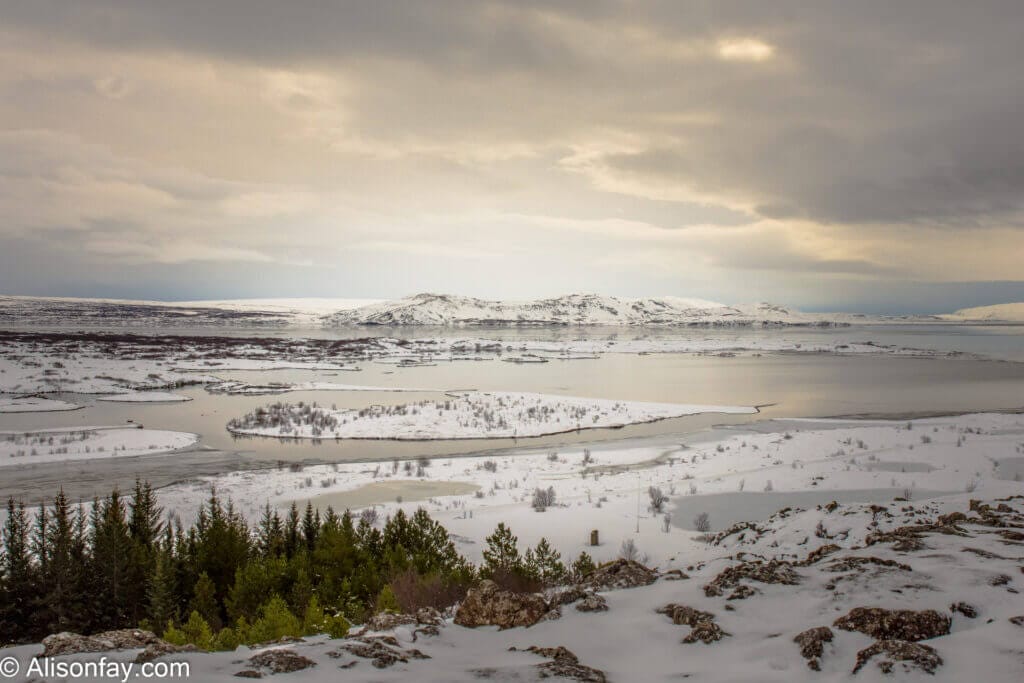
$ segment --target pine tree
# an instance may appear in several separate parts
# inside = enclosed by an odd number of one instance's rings
[[[597,568],[591,556],[585,552],[581,552],[577,559],[572,563],[571,570],[572,580],[577,583],[581,582],[591,573]]]
[[[164,550],[158,554],[154,567],[153,573],[148,581],[147,603],[148,607],[148,618],[151,624],[165,624],[169,621],[173,622],[178,620],[178,601],[176,595],[176,585],[172,563],[171,550]]]
[[[523,564],[517,545],[518,539],[504,523],[500,521],[494,533],[486,538],[487,548],[483,551],[484,567],[481,572],[489,576],[494,576],[504,574],[518,574],[522,572]]]
[[[302,524],[302,535],[306,551],[311,553],[314,548],[320,525],[319,511],[315,512],[311,502],[307,502]]]
[[[546,538],[542,537],[532,554],[532,562],[526,562],[528,574],[541,582],[546,586],[560,585],[567,579],[567,571],[561,560],[560,553],[551,548]]]
[[[92,534],[92,554],[90,566],[90,576],[94,589],[94,599],[95,628],[103,630],[121,628],[134,625],[130,621],[130,615],[135,609],[131,601],[137,598],[138,592],[135,586],[131,586],[131,570],[132,545],[124,502],[119,493],[115,490],[98,506],[99,512]]]
[[[290,508],[288,516],[285,525],[285,553],[286,557],[290,558],[297,552],[299,545],[299,515],[297,505],[293,502]]]
[[[0,645],[23,641],[29,633],[27,627],[32,611],[32,605],[36,576],[31,560],[29,542],[29,525],[24,503],[17,504],[12,497],[8,502],[7,513],[2,535],[3,551],[0,555],[0,575],[3,579],[3,587],[0,593]]]
[[[193,613],[198,613],[213,631],[219,630],[221,625],[220,610],[215,594],[215,586],[207,573],[201,572],[194,588],[190,608]]]

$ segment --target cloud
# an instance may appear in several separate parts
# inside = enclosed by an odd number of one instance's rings
[[[469,272],[466,262],[507,257],[509,273],[490,268],[487,277],[523,286],[512,265],[549,283],[660,288],[700,281],[725,289],[749,276],[778,284],[816,277],[885,281],[1015,279],[1021,274],[1008,255],[1021,246],[1024,222],[1023,11],[1018,2],[949,0],[780,2],[627,0],[343,3],[329,2],[98,0],[69,4],[13,0],[0,11],[0,238],[72,246],[96,262],[182,264],[239,262],[352,266],[357,254],[411,282],[452,282],[471,293],[484,269]],[[604,285],[602,265],[613,263],[619,277]]]

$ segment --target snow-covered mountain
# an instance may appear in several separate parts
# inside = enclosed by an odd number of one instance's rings
[[[981,321],[1004,322],[1024,322],[1024,302],[1017,302],[961,309],[942,317],[954,321]]]
[[[591,294],[575,294],[529,301],[496,301],[449,295],[424,293],[398,300],[383,302],[335,313],[324,318],[325,324],[334,326],[357,325],[387,325],[483,326],[488,325],[526,326],[604,325],[617,326],[825,326],[850,324],[857,316],[827,314],[809,314],[766,303],[732,306],[708,301],[671,297],[649,298],[629,298]]]

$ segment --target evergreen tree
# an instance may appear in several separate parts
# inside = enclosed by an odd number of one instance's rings
[[[28,636],[26,626],[32,613],[33,596],[37,579],[32,564],[30,553],[29,526],[24,503],[16,504],[12,497],[7,504],[7,514],[2,533],[3,551],[0,555],[0,576],[3,580],[0,596],[0,645],[22,641]]]
[[[528,551],[529,559],[525,561],[527,574],[539,581],[545,586],[552,586],[561,584],[566,580],[568,573],[561,559],[560,553],[551,548],[546,538],[542,537],[535,549],[531,552]]]
[[[581,582],[591,573],[597,568],[591,556],[585,552],[581,552],[577,559],[572,563],[571,570],[572,580],[577,583]]]
[[[212,630],[219,630],[221,623],[219,606],[215,594],[215,586],[207,573],[201,572],[194,588],[193,595],[190,605],[191,611],[199,614]]]
[[[290,508],[288,516],[285,525],[284,535],[285,541],[285,554],[289,559],[297,552],[299,545],[299,515],[297,505],[293,502]]]
[[[307,502],[302,524],[302,535],[306,551],[311,553],[314,548],[320,525],[319,511],[315,512],[311,502]]]
[[[153,572],[148,582],[147,602],[148,606],[148,618],[151,624],[164,624],[178,620],[178,602],[176,596],[176,583],[174,578],[173,561],[170,550],[165,550],[158,553]]]
[[[504,523],[500,521],[494,533],[486,538],[487,547],[483,552],[484,566],[481,572],[490,577],[499,575],[520,574],[523,569],[523,563],[518,548],[518,539]]]
[[[121,628],[133,625],[129,620],[136,608],[131,601],[138,598],[138,587],[130,585],[131,577],[132,545],[124,501],[116,490],[98,506],[99,512],[92,534],[92,552],[90,576],[94,588],[95,606],[94,610],[95,628],[103,630]]]

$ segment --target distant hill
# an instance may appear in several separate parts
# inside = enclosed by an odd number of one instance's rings
[[[674,297],[629,298],[591,294],[572,294],[553,298],[524,301],[500,301],[431,293],[423,293],[402,299],[377,303],[335,313],[324,318],[324,324],[331,326],[364,325],[399,326],[403,325],[474,326],[574,326],[578,325],[647,326],[830,326],[866,321],[864,317],[846,314],[809,314],[772,304],[728,305],[707,301]]]
[[[1024,322],[1024,302],[1017,302],[960,309],[951,314],[942,317],[949,320],[958,321],[977,321]]]

